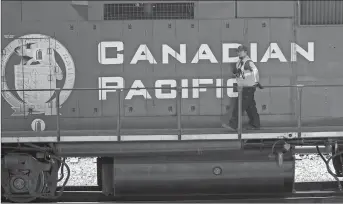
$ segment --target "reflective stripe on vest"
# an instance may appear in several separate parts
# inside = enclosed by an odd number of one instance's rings
[[[253,73],[251,69],[249,70],[245,70],[244,68],[246,63],[252,62],[252,60],[248,57],[247,57],[242,60],[239,60],[236,64],[236,68],[241,70],[241,71],[244,75],[244,79],[241,75],[237,80],[238,85],[243,86],[253,86],[255,83],[255,79]],[[243,63],[241,66],[241,62],[243,61]]]

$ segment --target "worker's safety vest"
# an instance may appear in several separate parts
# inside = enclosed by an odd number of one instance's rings
[[[255,79],[252,68],[250,67],[249,62],[253,62],[252,61],[249,57],[245,57],[243,60],[239,60],[236,64],[236,66],[237,70],[241,70],[241,74],[242,73],[237,79],[237,84],[240,86],[254,86],[255,84]]]

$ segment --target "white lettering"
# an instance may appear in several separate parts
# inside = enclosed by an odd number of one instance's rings
[[[148,60],[150,64],[157,64],[156,60],[155,59],[149,49],[146,44],[141,44],[143,45],[140,45],[131,61],[131,64],[137,64],[138,61],[143,60]]]
[[[258,61],[257,58],[257,43],[251,43],[250,46],[250,57],[253,62],[257,62]]]
[[[279,47],[277,43],[271,43],[270,46],[269,46],[261,60],[261,62],[267,62],[270,58],[279,59],[281,63],[282,62],[287,62],[287,61],[284,55]]]
[[[308,42],[308,51],[306,52],[305,50],[295,43],[291,43],[291,61],[297,61],[297,53],[301,54],[301,55],[309,61],[313,62],[314,60],[314,42]]]
[[[99,88],[114,88],[112,89],[120,88],[124,88],[124,79],[121,77],[99,77]],[[116,90],[99,90],[99,100],[107,100],[107,93],[112,92],[116,92]],[[108,85],[108,83],[116,83],[116,85]]]
[[[106,48],[116,48],[118,52],[124,50],[124,46],[123,42],[117,41],[112,41],[108,42],[100,42],[98,45],[98,60],[100,64],[124,64],[124,54],[118,53],[116,57],[112,58],[106,58]],[[169,58],[169,54],[179,62],[183,64],[187,63],[187,44],[180,44],[180,52],[178,53],[168,45],[162,43],[162,64],[170,64]],[[193,58],[191,62],[194,64],[199,63],[200,60],[207,60],[211,63],[219,63],[216,57],[213,53],[208,44],[201,44],[199,48]],[[153,55],[150,51],[146,44],[141,44],[135,52],[130,63],[131,64],[137,64],[141,60],[145,60],[152,64],[157,64],[157,62]],[[314,42],[308,42],[308,52],[295,43],[291,43],[291,61],[297,61],[297,53],[301,54],[303,57],[309,61],[314,61]],[[284,55],[277,43],[270,43],[269,47],[264,54],[260,62],[266,62],[272,58],[277,59],[281,62],[288,62]],[[229,57],[230,49],[236,49],[240,44],[236,43],[222,43],[222,63],[233,63],[237,62],[238,58],[233,56]],[[250,57],[254,62],[258,62],[257,43],[250,43]]]
[[[162,63],[164,64],[168,64],[169,62],[169,54],[181,63],[186,63],[186,44],[180,44],[180,54],[167,45],[162,45]]]
[[[222,98],[223,96],[223,88],[216,88],[216,97],[218,98]],[[223,84],[223,79],[216,79],[216,85],[217,87],[221,87]]]
[[[130,90],[127,95],[125,99],[129,100],[132,99],[133,96],[142,96],[146,99],[151,99],[151,97],[148,91],[146,90],[144,85],[141,80],[135,80],[132,85]]]
[[[227,95],[232,98],[234,97],[238,97],[238,92],[234,92],[233,89],[234,88],[227,88]],[[227,82],[227,86],[235,86],[233,85],[238,83],[237,82],[236,78],[230,78],[232,79],[228,79]]]
[[[172,89],[171,89],[167,91],[171,93],[163,93],[163,89],[159,89],[160,88],[164,85],[167,85],[171,87],[177,87],[177,83],[176,80],[158,80],[155,82],[155,86],[157,89],[155,89],[155,92],[156,98],[161,99],[171,99],[176,98],[177,94],[177,91]]]
[[[212,85],[215,80],[216,86],[223,86],[223,79],[196,79],[192,79],[192,87],[188,87],[188,79],[181,79],[182,92],[181,97],[184,99],[189,98],[189,89],[192,88],[192,99],[200,98],[200,92],[206,92],[208,88],[202,87],[205,85]],[[177,90],[173,89],[168,89],[168,87],[174,88],[178,86],[177,80],[171,79],[166,80],[155,80],[155,95],[157,99],[173,99],[177,98]],[[131,100],[135,96],[142,96],[146,99],[153,99],[145,87],[141,80],[135,80],[132,84],[125,98],[127,100]],[[124,89],[124,79],[121,77],[99,77],[99,88]],[[216,98],[223,98],[224,94],[224,90],[226,89],[226,95],[231,98],[238,97],[238,91],[234,92],[234,88],[216,88]],[[99,100],[107,100],[107,93],[112,92],[116,92],[116,90],[99,90]],[[236,78],[231,78],[226,81],[226,86],[233,87],[237,82]],[[166,89],[158,89],[164,87],[162,86],[167,86]]]
[[[224,43],[222,46],[222,62],[225,63],[236,63],[238,60],[238,56],[234,57],[230,57],[229,54],[229,50],[232,49],[236,49],[242,44],[234,43]]]
[[[181,86],[183,87],[182,90],[182,98],[188,98],[188,90],[189,92],[188,87],[188,79],[182,79],[181,82]]]
[[[201,44],[191,63],[198,63],[200,59],[201,60],[208,60],[212,63],[218,63],[217,59],[216,58],[212,52],[210,48],[207,44]]]
[[[213,83],[213,79],[193,79],[193,87],[198,87],[202,85],[214,84]],[[193,88],[193,98],[199,98],[199,93],[201,92],[205,92],[206,90],[206,88]]]
[[[104,65],[111,64],[123,64],[124,60],[124,55],[122,54],[117,54],[117,57],[115,58],[107,58],[106,55],[106,48],[117,48],[117,51],[121,51],[124,50],[124,46],[123,42],[117,41],[112,41],[110,42],[100,42],[98,45],[98,60],[100,64],[106,64]]]

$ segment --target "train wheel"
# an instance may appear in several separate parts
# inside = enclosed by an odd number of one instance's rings
[[[56,167],[55,162],[52,160],[41,159],[41,161],[29,154],[23,153],[9,153],[2,158],[2,167],[1,184],[3,188],[4,192],[4,197],[13,202],[30,202],[34,201],[37,197],[44,198],[42,197],[48,198],[50,196],[55,194],[57,182],[52,182],[57,180],[57,173],[54,174]]]
[[[11,176],[8,183],[7,188],[5,188],[5,193],[6,193],[5,197],[12,202],[25,203],[34,201],[37,197],[34,194],[43,192],[45,180],[45,177],[43,172],[42,172],[38,174],[38,176],[33,180],[36,180],[32,182],[37,184],[35,185],[31,185],[29,184],[33,181],[27,176],[17,175]]]

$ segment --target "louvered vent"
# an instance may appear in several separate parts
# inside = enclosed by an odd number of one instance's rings
[[[194,19],[194,3],[184,2],[186,3],[122,3],[108,4],[104,4],[104,20],[140,20],[157,19],[155,20],[162,19]]]
[[[343,1],[337,0],[305,0],[302,0],[298,1],[300,7],[299,12],[300,10],[300,25],[343,25]]]

